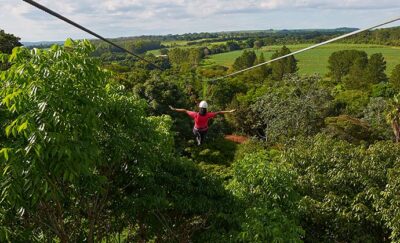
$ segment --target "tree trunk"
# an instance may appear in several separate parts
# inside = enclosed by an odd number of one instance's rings
[[[88,240],[89,243],[93,243],[94,241],[94,235],[95,227],[95,223],[93,218],[89,217],[89,225]]]
[[[139,238],[139,242],[141,243],[145,243],[146,241],[146,229],[144,224],[140,223],[139,224],[139,233],[138,231]]]

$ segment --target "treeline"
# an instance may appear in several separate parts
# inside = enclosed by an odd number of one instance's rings
[[[161,41],[155,40],[137,40],[133,41],[119,41],[115,43],[119,45],[120,45],[126,49],[137,54],[142,54],[148,51],[162,48]],[[116,47],[104,42],[96,41],[95,43],[96,49],[94,53],[95,56],[100,56],[104,53],[124,53],[124,51]]]
[[[289,30],[249,32],[242,32],[222,33],[216,37],[210,38],[210,39],[204,36],[195,41],[189,41],[186,45],[202,45],[215,42],[233,41],[240,41],[251,42],[260,41],[266,45],[282,45],[306,43],[319,43],[339,35],[351,32],[357,30],[352,28],[338,28],[340,29],[326,30]],[[375,44],[399,46],[400,32],[400,27],[395,27],[391,28],[386,28],[369,31],[364,32],[348,38],[343,41],[344,43],[363,44]],[[181,40],[190,40],[191,38],[183,39]]]
[[[175,40],[207,39],[207,40],[187,42],[187,45],[202,45],[206,46],[207,43],[220,42],[226,41],[227,43],[211,45],[208,52],[210,54],[214,54],[249,48],[259,48],[266,45],[273,45],[285,43],[290,44],[309,42],[315,42],[329,38],[338,34],[348,31],[348,29],[338,29],[340,30],[324,31],[309,31],[305,30],[291,31],[279,31],[275,32],[271,31],[263,32],[224,32],[212,34],[208,33],[199,33],[179,35],[175,36]],[[166,47],[161,44],[161,42],[170,39],[154,36],[146,40],[147,37],[133,38],[121,38],[113,39],[116,43],[135,53],[141,54],[151,50],[162,49]],[[93,41],[93,42],[97,48],[93,55],[100,56],[105,53],[121,53],[124,52],[115,47],[100,41]]]
[[[225,42],[227,43],[213,45],[210,47],[205,46],[201,47],[179,48],[179,47],[167,49],[161,49],[161,54],[168,55],[170,61],[176,64],[180,64],[188,62],[194,65],[198,65],[201,59],[209,55],[228,52],[238,50],[247,49],[254,44],[251,43],[232,41]],[[193,55],[197,56],[193,59]]]
[[[311,30],[307,29],[291,30],[275,30],[271,29],[267,30],[251,31],[231,31],[215,32],[211,33],[209,32],[191,33],[179,34],[157,35],[144,35],[136,37],[123,37],[111,39],[118,42],[121,41],[135,41],[139,39],[146,40],[173,41],[179,40],[192,42],[193,41],[205,39],[214,39],[214,41],[224,40],[241,40],[251,38],[259,38],[273,36],[288,36],[293,35],[304,36],[305,38],[309,38],[312,36],[328,35],[344,33],[350,32],[356,30],[352,28],[339,28],[335,29],[319,29]]]
[[[354,30],[350,28],[341,28],[343,29],[325,30],[283,30],[264,32],[263,31],[257,32],[242,33],[240,32],[234,32],[230,35],[224,35],[217,37],[219,38],[195,41],[191,41],[186,44],[188,45],[199,45],[216,42],[231,41],[243,41],[249,43],[253,43],[258,40],[266,45],[277,45],[307,43],[314,43],[323,41],[338,35],[350,32]]]
[[[205,57],[207,53],[206,49],[200,48],[175,48],[168,51],[168,58],[170,62],[174,65],[179,67],[183,69],[190,67],[195,67],[199,65],[203,57],[204,58]]]
[[[348,43],[359,44],[376,44],[383,45],[400,46],[400,27],[392,27],[394,28],[389,28],[379,29],[371,31],[367,31],[348,38],[342,42]]]

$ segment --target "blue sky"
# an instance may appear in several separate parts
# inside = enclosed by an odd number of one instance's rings
[[[169,1],[155,0],[36,0],[40,3],[60,13],[106,37],[134,36],[152,34],[175,34],[195,32],[208,32],[241,30],[278,29],[318,28],[355,27],[365,27],[396,17],[400,17],[400,0],[267,0],[173,0]],[[21,0],[0,0],[0,28],[21,37],[23,41],[35,41],[64,40],[69,37],[76,38],[92,38],[92,37],[45,13],[38,10]],[[399,21],[391,26],[400,26]]]

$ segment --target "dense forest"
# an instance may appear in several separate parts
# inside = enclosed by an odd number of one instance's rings
[[[266,38],[243,33],[222,43],[200,42],[205,38],[218,39],[222,36],[206,33],[186,35],[187,45],[181,48],[163,45],[160,38],[142,38],[134,42],[121,39],[119,43],[159,66],[162,70],[99,42],[66,40],[63,46],[57,45],[42,49],[22,47],[17,36],[0,31],[0,236],[0,242],[327,242],[400,242],[400,236],[400,63],[387,75],[385,57],[381,53],[369,54],[363,51],[348,49],[331,53],[328,64],[329,74],[305,76],[299,74],[298,60],[292,56],[231,78],[218,80],[212,79],[263,62],[266,58],[253,51],[267,44]],[[197,110],[200,100],[208,100],[210,111],[236,109],[235,113],[217,116],[212,122],[204,145],[197,146],[193,136],[191,119],[185,114],[173,112],[168,106]],[[245,49],[229,68],[216,65],[207,68],[201,65],[202,59],[214,53],[218,45],[226,51]],[[398,28],[375,31],[346,40],[350,43],[366,42],[398,45]],[[274,53],[272,58],[291,53],[281,39],[282,48]],[[226,138],[228,134],[243,137],[245,141],[239,143]],[[304,32],[299,35],[288,35],[286,40],[306,39]],[[145,51],[164,48],[163,55],[157,56]],[[329,36],[324,34],[310,37],[312,41]],[[193,41],[208,45],[193,47]]]

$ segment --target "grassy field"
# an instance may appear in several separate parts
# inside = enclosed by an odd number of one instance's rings
[[[400,64],[400,48],[396,47],[376,45],[358,44],[329,44],[297,55],[295,56],[298,61],[299,72],[302,74],[309,74],[318,73],[324,76],[328,71],[328,59],[331,54],[336,51],[350,49],[361,50],[366,52],[370,55],[374,53],[382,53],[387,63],[387,73],[391,72],[395,65]],[[243,50],[213,55],[204,61],[204,66],[217,64],[219,65],[228,66],[232,65],[235,59],[240,56]],[[267,61],[269,59],[275,51],[281,48],[281,46],[268,46],[255,51],[258,56],[263,52]],[[301,44],[297,45],[286,45],[292,52],[309,46],[311,44]]]
[[[161,44],[169,47],[176,46],[176,47],[180,46],[184,46],[188,44],[186,43],[189,41],[179,40],[176,40],[172,41],[162,41]]]

